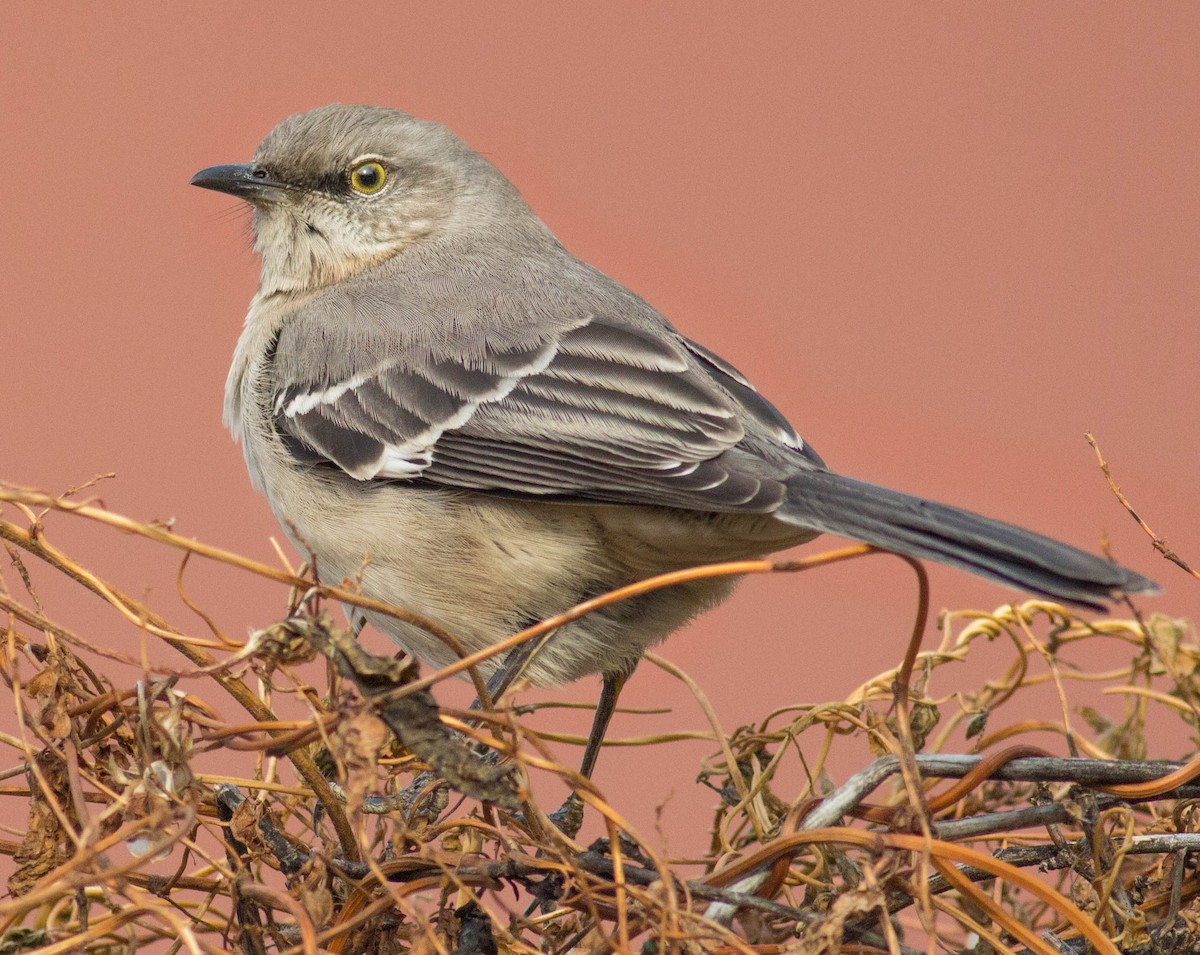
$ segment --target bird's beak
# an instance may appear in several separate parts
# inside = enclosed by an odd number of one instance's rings
[[[210,167],[197,172],[190,180],[191,185],[226,193],[251,202],[278,198],[289,188],[286,184],[275,179],[263,167],[253,164],[230,164]]]

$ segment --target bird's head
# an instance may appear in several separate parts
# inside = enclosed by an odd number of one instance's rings
[[[482,231],[495,222],[530,215],[513,186],[491,165],[441,125],[382,107],[329,105],[287,118],[266,136],[249,164],[212,166],[195,174],[191,184],[237,196],[253,206],[255,247],[263,258],[262,287],[265,292],[314,290],[344,280],[438,234]]]

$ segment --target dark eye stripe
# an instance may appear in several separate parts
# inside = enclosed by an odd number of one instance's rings
[[[346,193],[349,189],[348,183],[344,174],[338,173],[325,173],[318,178],[315,185],[317,191],[323,192],[332,195],[337,195]]]

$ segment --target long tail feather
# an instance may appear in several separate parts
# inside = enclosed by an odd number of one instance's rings
[[[1118,565],[1058,541],[997,520],[824,471],[803,471],[789,481],[788,501],[778,514],[783,519],[897,552],[950,565],[1034,594],[1102,610],[1105,602],[1122,593],[1155,593],[1160,589],[1153,581]]]

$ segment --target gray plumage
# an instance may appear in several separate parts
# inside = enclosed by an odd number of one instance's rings
[[[244,447],[250,474],[299,548],[315,553],[324,579],[359,579],[365,594],[427,615],[475,651],[598,593],[651,575],[706,562],[757,557],[828,532],[960,567],[1031,593],[1092,607],[1119,593],[1154,591],[1153,582],[1110,562],[1017,527],[833,474],[737,369],[679,333],[645,301],[565,250],[498,170],[441,126],[382,108],[329,106],[290,118],[269,134],[249,166],[214,167],[196,175],[195,184],[238,195],[253,203],[262,275],[226,386],[226,419]],[[562,682],[590,673],[628,673],[645,649],[730,592],[729,579],[661,590],[583,618],[557,632],[525,671],[534,683]],[[450,663],[452,651],[421,629],[374,616],[373,622],[431,665]]]

